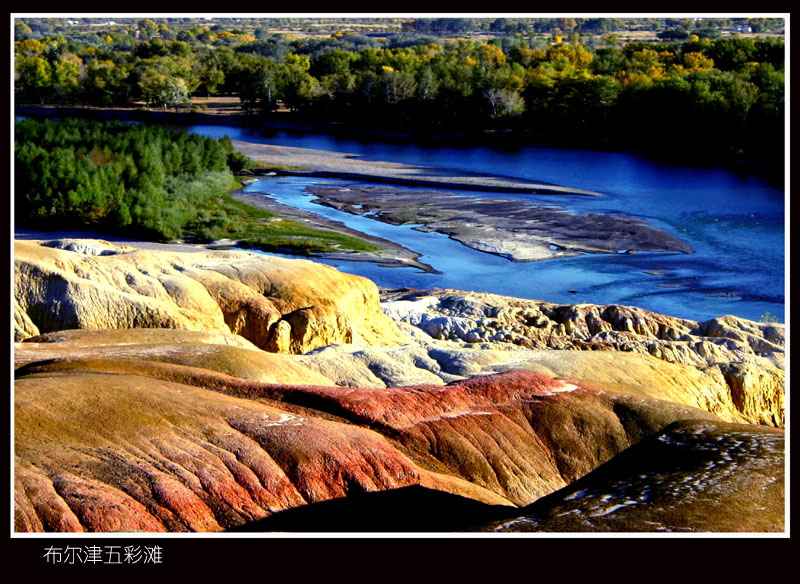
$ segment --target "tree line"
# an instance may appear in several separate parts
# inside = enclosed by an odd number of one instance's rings
[[[431,18],[410,16],[401,18],[333,17],[216,17],[209,19],[194,17],[142,18],[103,18],[82,16],[69,18],[15,18],[15,40],[46,37],[60,34],[69,37],[86,38],[107,31],[135,35],[141,39],[186,40],[190,33],[205,29],[214,35],[214,42],[223,42],[225,38],[220,33],[248,34],[256,38],[266,38],[273,34],[300,31],[312,34],[351,33],[357,30],[380,35],[385,41],[396,35],[419,32],[445,37],[472,33],[500,35],[507,34],[536,34],[558,32],[562,34],[577,32],[587,35],[610,32],[679,30],[713,38],[723,32],[782,32],[785,27],[785,19],[778,17],[731,17],[717,16],[710,18],[669,17],[665,18],[627,17],[487,17],[469,18],[449,17]]]
[[[37,229],[62,228],[92,228],[122,231],[147,239],[166,241],[179,237],[188,228],[195,228],[204,207],[232,186],[233,176],[227,162],[235,155],[229,139],[219,140],[157,126],[65,118],[57,121],[31,118],[15,122],[15,221],[18,226]]]
[[[782,160],[784,117],[784,41],[744,38],[710,39],[692,35],[682,42],[630,42],[621,46],[610,34],[603,46],[587,47],[576,34],[566,40],[555,34],[547,41],[517,34],[487,41],[465,40],[438,42],[420,36],[390,46],[378,47],[365,36],[336,34],[326,39],[255,38],[243,32],[198,30],[180,40],[132,40],[107,34],[102,41],[83,46],[58,37],[24,40],[15,42],[15,91],[19,102],[120,106],[140,102],[164,109],[188,104],[191,96],[235,95],[252,114],[268,116],[285,107],[304,119],[424,134],[495,131],[511,132],[537,139],[613,143],[685,157],[747,158],[762,164]],[[225,44],[215,44],[224,35]]]

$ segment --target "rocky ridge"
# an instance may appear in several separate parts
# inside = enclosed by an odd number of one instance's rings
[[[757,323],[729,315],[701,322],[667,316],[628,306],[579,304],[565,305],[479,293],[444,290],[427,291],[399,290],[384,293],[384,312],[396,321],[408,324],[427,333],[432,338],[459,342],[463,345],[483,348],[505,346],[529,349],[599,351],[646,354],[663,361],[692,367],[724,381],[730,401],[751,422],[782,427],[785,419],[784,391],[785,325],[773,323]]]
[[[284,353],[303,353],[317,347],[339,343],[396,344],[404,339],[393,323],[381,313],[376,286],[367,279],[342,273],[330,267],[304,260],[290,260],[243,251],[210,251],[190,254],[119,249],[107,242],[81,242],[80,252],[75,248],[76,242],[60,240],[41,245],[30,242],[15,241],[15,341],[43,333],[67,329],[168,328],[215,332],[231,332],[247,339],[263,350]]]

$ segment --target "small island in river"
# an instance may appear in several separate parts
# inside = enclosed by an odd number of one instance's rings
[[[415,224],[417,230],[443,233],[473,249],[502,256],[514,261],[531,261],[589,253],[631,253],[637,251],[677,251],[691,254],[691,246],[635,217],[606,214],[575,215],[561,209],[519,200],[468,197],[437,190],[423,191],[372,186],[343,185],[339,186],[313,186],[306,189],[318,197],[317,202],[354,214],[367,216],[396,225]]]
[[[380,237],[369,235],[351,228],[340,222],[309,211],[281,203],[265,193],[238,190],[231,193],[231,197],[246,204],[275,213],[280,216],[316,229],[330,230],[363,240],[375,247],[375,251],[364,251],[344,250],[337,252],[310,252],[310,256],[336,260],[372,262],[385,267],[412,267],[428,273],[439,273],[435,268],[428,264],[419,261],[420,254],[399,244]],[[208,248],[235,247],[238,242],[216,242]]]
[[[251,159],[263,168],[265,167],[278,174],[356,180],[413,186],[421,186],[484,191],[596,196],[600,193],[537,181],[530,181],[522,178],[482,173],[469,173],[447,169],[382,161],[361,160],[358,155],[339,152],[247,142],[236,140],[230,140],[235,150]]]
[[[594,192],[506,177],[474,175],[451,169],[441,169],[377,161],[362,161],[344,153],[232,141],[236,150],[251,157],[263,170],[279,174],[338,178],[361,181],[357,184],[315,185],[306,189],[318,198],[315,202],[353,214],[366,216],[395,225],[413,224],[417,230],[441,232],[471,248],[505,257],[512,261],[530,261],[573,256],[583,253],[632,253],[638,251],[675,251],[691,254],[691,246],[638,218],[623,215],[603,214],[580,215],[531,201],[473,197],[454,194],[441,189],[573,195],[602,196]],[[392,250],[398,265],[414,265],[423,269],[430,268],[415,261],[417,257],[408,258],[408,250]],[[258,201],[259,197],[248,196],[247,203],[274,206],[275,202]],[[401,183],[417,189],[379,185],[373,183]],[[316,215],[314,222],[324,226],[326,219]],[[296,215],[283,205],[279,213]],[[374,262],[374,256],[362,258]],[[368,237],[357,232],[358,237]]]

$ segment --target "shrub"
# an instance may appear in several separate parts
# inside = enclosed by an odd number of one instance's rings
[[[779,323],[780,321],[778,317],[773,315],[768,311],[760,315],[759,322],[762,323]]]

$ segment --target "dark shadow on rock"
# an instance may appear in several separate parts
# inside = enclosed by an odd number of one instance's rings
[[[451,532],[464,530],[484,523],[513,517],[520,512],[516,507],[487,504],[468,498],[415,485],[391,490],[356,494],[343,498],[315,503],[278,512],[266,518],[231,529],[230,532],[348,532],[352,533],[363,532]]]

